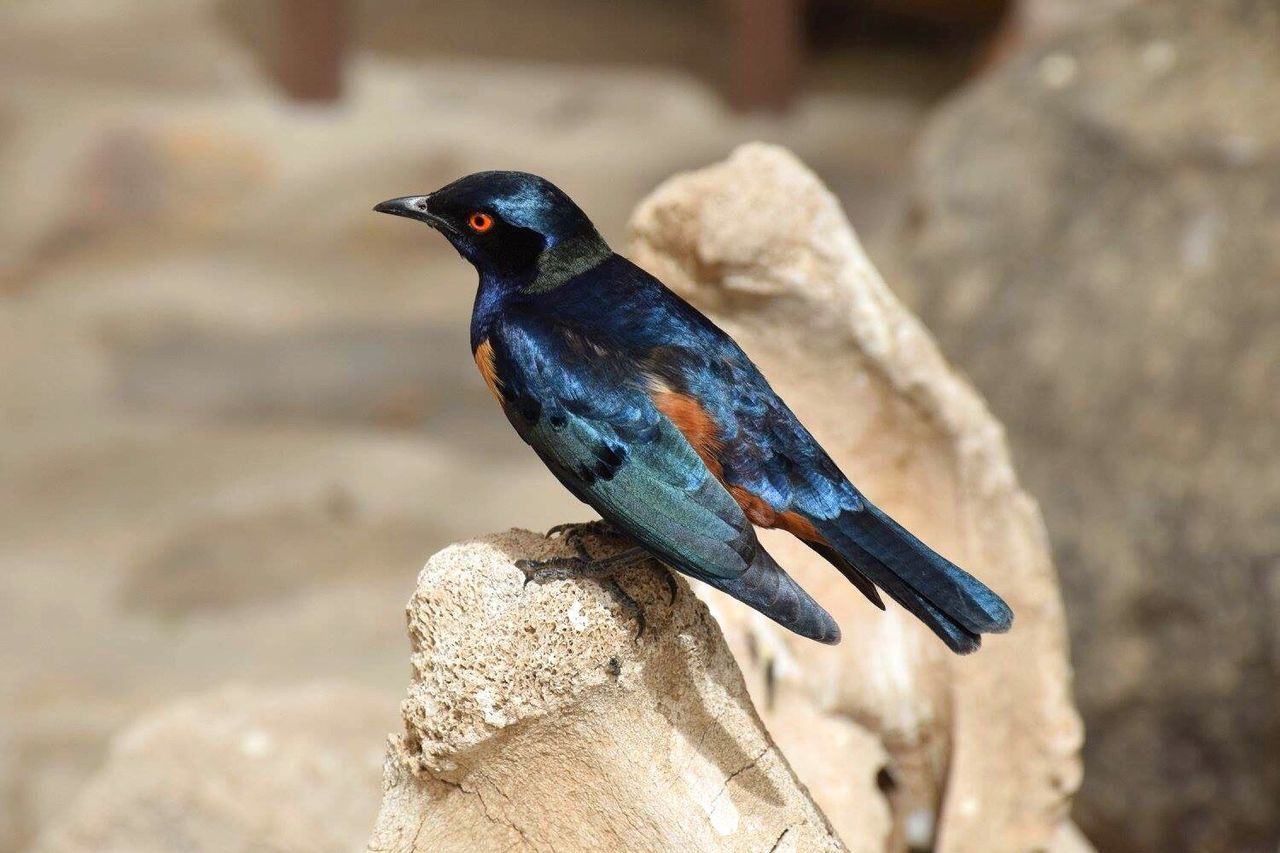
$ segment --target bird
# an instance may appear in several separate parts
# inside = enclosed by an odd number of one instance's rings
[[[841,630],[831,615],[800,586],[761,545],[755,528],[786,530],[826,560],[874,605],[885,610],[881,591],[925,624],[956,654],[977,651],[983,634],[1008,631],[1014,615],[1002,598],[971,574],[943,557],[871,502],[852,484],[734,340],[715,323],[646,271],[611,249],[582,209],[561,189],[538,175],[514,171],[486,171],[467,175],[430,194],[396,198],[376,204],[374,211],[421,221],[439,232],[479,274],[470,327],[471,351],[482,378],[513,427],[569,492],[596,510],[606,524],[635,543],[620,554],[596,562],[599,569],[648,555],[741,601],[803,638],[838,644]]]

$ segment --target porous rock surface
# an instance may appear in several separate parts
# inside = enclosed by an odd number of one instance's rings
[[[719,165],[671,179],[642,204],[633,218],[632,257],[711,316],[738,341],[847,474],[870,498],[1004,595],[1017,616],[1011,634],[986,638],[980,653],[956,658],[922,626],[893,603],[881,614],[830,566],[785,533],[762,537],[779,560],[841,623],[845,640],[835,648],[801,640],[718,593],[704,591],[747,677],[767,725],[845,841],[856,835],[873,778],[893,818],[886,849],[927,848],[945,853],[1036,850],[1068,843],[1067,811],[1080,776],[1081,725],[1073,705],[1063,610],[1041,518],[1014,475],[1001,428],[972,388],[952,371],[923,327],[893,297],[863,251],[834,198],[812,173],[782,148],[748,144]],[[883,748],[889,759],[883,767],[845,759],[845,742],[853,755],[865,754],[864,737]],[[853,726],[860,735],[836,741],[832,728]],[[838,767],[853,784],[829,785]]]
[[[179,700],[138,720],[115,737],[105,765],[34,846],[33,853],[293,853],[348,853],[362,844],[377,806],[380,758],[377,735],[390,716],[378,692],[335,684],[317,684],[294,688],[265,690],[235,687]]]
[[[1090,733],[1084,751],[1087,774],[1075,813],[1089,836],[1104,849],[1274,853],[1280,833],[1280,434],[1280,114],[1280,6],[1270,0],[1166,0],[1098,18],[1022,52],[940,110],[921,140],[911,210],[899,233],[902,286],[948,352],[973,377],[1006,427],[1029,486],[1041,499],[1062,571],[1078,674],[1077,695]]]
[[[391,738],[385,772],[385,799],[368,849],[378,851],[574,850],[684,851],[836,851],[845,849],[794,775],[757,715],[732,656],[706,607],[681,579],[669,585],[665,569],[652,561],[619,573],[613,583],[578,576],[528,583],[513,560],[573,554],[567,544],[525,531],[513,531],[442,550],[424,568],[408,610],[414,677],[403,706],[405,732]],[[588,537],[593,553],[606,555],[615,545]],[[883,831],[883,822],[870,820],[864,832]],[[645,626],[639,637],[636,607],[643,611]]]

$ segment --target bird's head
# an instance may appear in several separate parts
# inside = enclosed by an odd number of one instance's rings
[[[528,173],[509,171],[489,171],[469,175],[427,195],[396,198],[376,205],[374,211],[421,220],[441,232],[480,273],[527,287],[561,284],[548,278],[560,278],[587,263],[595,264],[611,253],[589,219],[565,193],[544,178]]]

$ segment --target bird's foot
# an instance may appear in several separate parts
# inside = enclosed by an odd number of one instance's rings
[[[551,558],[543,560],[519,560],[514,564],[525,574],[525,587],[531,582],[542,583],[547,581],[575,577],[590,577],[598,580],[610,587],[634,614],[638,625],[637,640],[645,633],[646,623],[643,607],[611,576],[616,572],[629,568],[648,558],[648,554],[641,548],[636,546],[603,558],[592,558],[580,541],[574,544],[580,556]]]
[[[561,579],[573,576],[606,577],[637,564],[647,558],[646,551],[636,546],[603,558],[593,558],[579,542],[576,547],[579,552],[578,556],[552,558],[541,560],[519,560],[514,564],[526,575],[525,583]]]

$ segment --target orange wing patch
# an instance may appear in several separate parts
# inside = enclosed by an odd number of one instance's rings
[[[756,526],[769,529],[780,528],[799,538],[824,544],[824,540],[811,521],[794,511],[779,513],[763,499],[750,493],[741,487],[736,485],[727,487],[731,495],[740,506],[749,520]]]
[[[723,480],[722,466],[717,456],[721,448],[721,430],[709,414],[695,398],[667,389],[659,389],[652,392],[651,398],[659,411],[668,418],[685,437],[717,479]]]
[[[500,389],[501,383],[497,376],[495,364],[495,355],[491,342],[486,339],[475,350],[474,357],[482,377],[493,396],[501,403],[502,399]]]
[[[822,543],[823,539],[811,522],[794,511],[779,513],[763,499],[736,485],[729,485],[724,479],[722,463],[717,459],[722,446],[722,433],[720,427],[702,405],[690,396],[660,387],[651,392],[651,398],[656,406],[686,438],[710,470],[727,489],[752,524],[764,528],[781,528],[802,539]]]

